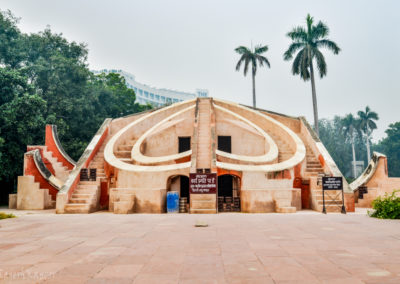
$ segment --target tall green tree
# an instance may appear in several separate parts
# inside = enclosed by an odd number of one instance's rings
[[[317,98],[315,85],[313,60],[315,60],[319,73],[321,79],[327,74],[327,66],[324,56],[320,50],[322,48],[326,48],[336,54],[340,53],[340,49],[336,43],[328,39],[329,31],[329,27],[320,21],[315,26],[313,18],[308,14],[306,18],[306,27],[298,26],[288,33],[286,34],[292,41],[288,49],[284,54],[284,60],[288,61],[293,59],[292,70],[293,75],[299,75],[305,81],[311,80],[313,109],[314,113],[314,124],[317,135],[319,135]]]
[[[335,116],[332,120],[322,119],[319,122],[320,135],[319,137],[322,142],[343,174],[351,181],[350,177],[354,176],[352,166],[351,168],[352,156],[352,145],[351,140],[344,130],[344,121],[345,117]],[[363,161],[365,166],[367,161],[367,157],[365,149],[365,145],[361,132],[356,130],[354,133],[354,151],[358,161]]]
[[[378,114],[370,109],[369,106],[366,106],[365,111],[358,111],[358,115],[360,120],[360,128],[363,132],[365,136],[366,142],[367,153],[368,161],[369,162],[371,157],[370,152],[370,136],[372,133],[377,127],[376,123],[375,123],[379,118]]]
[[[23,37],[17,25],[19,21],[10,11],[0,11],[0,65],[13,68],[19,67],[25,56],[24,52],[25,48],[23,42]]]
[[[149,105],[145,106],[135,103],[135,92],[126,86],[124,78],[117,74],[95,75],[88,69],[87,58],[88,50],[84,44],[69,41],[60,34],[53,33],[49,27],[38,33],[26,34],[21,32],[18,27],[18,19],[9,12],[0,11],[0,204],[5,204],[9,193],[15,190],[17,176],[22,174],[23,158],[27,145],[41,145],[44,141],[45,124],[57,124],[62,145],[72,158],[78,159],[92,137],[105,118],[122,116],[151,108]]]
[[[251,64],[252,76],[252,83],[253,103],[253,107],[256,108],[256,98],[255,81],[255,77],[257,72],[258,64],[262,67],[262,66],[266,65],[266,67],[270,68],[270,62],[265,56],[261,55],[269,50],[267,45],[261,46],[263,45],[258,45],[254,48],[248,48],[244,46],[240,46],[235,49],[236,52],[241,55],[241,56],[236,66],[236,71],[239,71],[243,62],[244,65],[244,76],[246,76],[248,71],[249,64]]]
[[[352,146],[353,167],[353,176],[355,179],[357,174],[356,171],[356,163],[355,142],[355,136],[359,128],[359,120],[356,119],[353,115],[354,114],[347,114],[342,120],[343,130],[344,134],[346,137],[350,142]]]
[[[387,160],[388,164],[388,168],[389,176],[394,177],[400,177],[400,121],[390,124],[388,129],[385,131],[386,137],[381,140],[377,145],[374,145],[375,150],[384,153],[388,158]]]

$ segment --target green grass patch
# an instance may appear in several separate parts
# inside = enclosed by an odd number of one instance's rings
[[[400,190],[395,190],[390,194],[386,193],[384,197],[379,197],[375,199],[372,203],[372,207],[375,211],[368,212],[369,216],[384,219],[400,219],[400,197],[399,197],[395,194],[400,191]]]
[[[0,212],[0,220],[5,219],[12,218],[16,218],[16,216],[10,213],[11,214],[3,213],[5,212]]]

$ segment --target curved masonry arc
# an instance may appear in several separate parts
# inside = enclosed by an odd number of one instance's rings
[[[177,191],[180,196],[186,198],[188,203],[186,209],[191,213],[218,213],[220,204],[225,204],[226,209],[234,206],[243,212],[295,212],[302,209],[322,210],[322,190],[320,180],[323,175],[342,175],[326,150],[304,118],[287,116],[212,98],[197,98],[138,114],[106,121],[99,130],[63,186],[57,197],[57,213],[89,213],[104,207],[116,213],[160,213],[166,211],[166,197],[169,191]],[[202,175],[215,183],[216,193],[199,193],[189,192],[190,183],[196,175]],[[85,167],[95,168],[99,174],[96,180],[91,183],[79,180],[78,171]],[[340,211],[341,199],[329,204],[328,211]],[[350,209],[352,200],[345,195],[346,206]],[[346,182],[345,193],[352,193]]]

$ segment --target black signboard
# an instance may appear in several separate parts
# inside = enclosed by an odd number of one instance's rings
[[[189,180],[190,192],[190,193],[195,194],[207,194],[209,193],[216,194],[217,190],[217,175],[214,173],[205,173],[207,174],[198,173],[192,174],[191,172]]]
[[[343,188],[343,182],[342,177],[322,177],[323,186],[323,190],[342,190]]]
[[[341,213],[346,214],[346,212],[344,204],[343,181],[343,177],[339,176],[341,177],[322,177],[323,198],[323,213],[327,213],[326,209],[325,200],[325,191],[335,190],[339,190],[341,191],[338,195],[337,193],[333,195],[328,194],[328,192],[326,193],[328,197],[330,197],[331,201],[337,201],[341,193],[342,198]]]

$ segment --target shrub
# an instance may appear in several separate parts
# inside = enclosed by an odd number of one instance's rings
[[[16,216],[12,214],[8,214],[3,212],[0,212],[0,220],[10,218],[15,218]]]
[[[400,190],[395,190],[390,194],[386,193],[384,197],[379,197],[375,199],[372,203],[372,207],[375,211],[369,212],[369,216],[383,219],[400,219],[400,197],[396,196],[396,193],[400,191]]]

